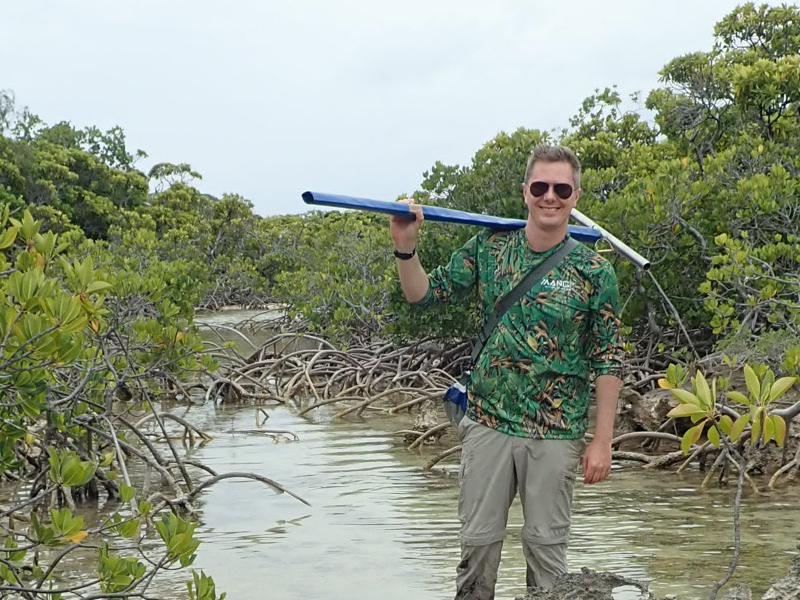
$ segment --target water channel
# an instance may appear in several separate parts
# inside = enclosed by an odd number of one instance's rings
[[[452,582],[458,558],[457,481],[451,470],[434,474],[421,471],[427,457],[408,452],[393,431],[400,429],[397,418],[373,418],[366,422],[331,422],[299,419],[286,409],[273,410],[268,427],[295,431],[299,442],[274,443],[257,435],[218,434],[215,440],[195,455],[216,470],[254,470],[275,479],[311,502],[311,509],[286,496],[275,496],[255,482],[224,482],[204,495],[199,563],[232,598],[333,599],[431,600],[452,597]],[[724,573],[732,548],[731,507],[732,489],[698,492],[698,478],[621,469],[605,484],[577,487],[569,567],[601,569],[651,582],[653,591],[688,600],[706,598],[710,585]],[[786,571],[800,534],[800,493],[795,489],[745,501],[743,512],[743,556],[734,581],[747,581],[759,593]],[[521,509],[513,504],[498,585],[498,600],[524,594],[525,567],[520,548]],[[224,410],[213,418],[215,430],[255,428],[254,410]]]
[[[275,496],[255,482],[224,482],[204,495],[199,563],[232,598],[325,599],[439,600],[452,597],[455,567],[459,559],[456,464],[431,474],[421,469],[435,450],[408,452],[396,432],[409,424],[402,416],[331,421],[325,412],[298,419],[290,408],[272,409],[266,427],[295,431],[300,441],[276,443],[262,436],[221,432],[256,428],[258,416],[253,408],[205,410],[205,428],[217,432],[215,441],[196,452],[196,457],[218,471],[245,470],[258,472],[277,480],[312,503],[311,509],[286,496]],[[569,560],[572,571],[585,566],[647,581],[658,595],[672,594],[683,600],[707,598],[709,587],[725,573],[733,548],[731,489],[700,490],[698,474],[677,475],[618,468],[605,484],[577,487]],[[746,493],[742,514],[742,558],[733,581],[748,582],[758,595],[785,573],[800,540],[800,488],[795,487],[756,497]],[[517,501],[512,507],[499,577],[497,599],[508,599],[524,594],[525,566],[520,547],[521,510]],[[619,590],[620,600],[638,596],[630,591]]]
[[[270,408],[267,423],[254,407],[215,407],[211,403],[180,410],[172,409],[215,437],[211,442],[188,453],[217,471],[251,471],[274,479],[310,502],[311,508],[286,495],[278,495],[253,480],[226,480],[204,492],[197,503],[202,521],[196,532],[202,541],[194,568],[202,568],[232,600],[407,600],[440,600],[452,598],[454,574],[459,555],[457,508],[458,486],[455,461],[432,473],[421,468],[440,447],[409,451],[396,431],[407,428],[412,417],[371,415],[367,420],[333,420],[321,409],[301,419],[291,407]],[[571,571],[584,567],[609,571],[648,582],[658,595],[672,594],[681,600],[707,599],[709,587],[726,571],[733,545],[731,510],[733,488],[700,491],[698,474],[677,475],[618,468],[606,483],[577,487],[569,559]],[[734,581],[747,582],[759,598],[770,582],[784,576],[800,538],[800,486],[755,497],[746,493],[742,514],[743,554]],[[517,501],[511,511],[498,584],[497,600],[507,600],[524,594],[525,568],[519,537],[523,517]],[[158,575],[149,593],[159,598],[186,598],[187,571]],[[296,432],[299,441],[235,432],[261,428]],[[75,577],[93,572],[94,555],[87,555],[73,566]],[[621,588],[617,600],[632,600],[639,595]]]

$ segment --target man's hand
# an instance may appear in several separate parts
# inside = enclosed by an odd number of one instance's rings
[[[594,439],[587,447],[582,458],[583,482],[587,484],[592,484],[601,482],[606,479],[609,474],[611,469],[612,455],[611,444],[602,440]]]
[[[413,221],[401,216],[392,216],[390,220],[390,231],[395,249],[401,252],[408,253],[412,252],[415,248],[417,244],[418,234],[424,220],[424,216],[422,212],[422,208],[410,199],[404,199],[397,201],[409,205],[410,210],[414,213],[416,217]]]
[[[407,204],[416,217],[414,221],[400,216],[392,216],[390,220],[390,231],[395,250],[399,252],[410,254],[416,249],[418,234],[424,220],[421,206],[417,205],[410,199],[406,199],[398,201]],[[418,302],[424,298],[427,292],[429,284],[427,275],[419,260],[419,255],[415,254],[408,260],[395,260],[400,280],[401,288],[407,301],[413,303]]]
[[[622,382],[618,377],[607,375],[601,375],[596,380],[597,408],[594,435],[593,439],[586,449],[583,457],[582,464],[584,476],[583,483],[590,484],[599,483],[607,478],[611,468],[612,456],[611,441],[613,437],[614,422],[616,413],[617,400]]]

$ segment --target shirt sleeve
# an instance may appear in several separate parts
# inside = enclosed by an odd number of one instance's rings
[[[453,253],[448,264],[437,267],[428,274],[428,289],[426,294],[422,299],[415,303],[415,306],[426,307],[436,304],[441,304],[465,297],[476,285],[478,274],[477,262],[478,236],[474,236],[461,247]]]
[[[590,330],[591,336],[590,365],[595,377],[603,375],[611,375],[622,379],[624,349],[621,338],[619,312],[619,294],[616,276],[612,266],[604,261],[598,272],[594,293],[590,301]]]

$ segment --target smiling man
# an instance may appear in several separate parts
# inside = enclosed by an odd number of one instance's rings
[[[524,514],[522,537],[529,587],[549,588],[557,576],[566,572],[566,554],[576,469],[582,463],[584,484],[603,482],[610,472],[613,427],[620,382],[622,347],[619,335],[617,282],[612,266],[589,247],[578,245],[504,314],[489,337],[469,376],[467,413],[457,428],[462,444],[459,509],[462,558],[458,566],[456,600],[493,600],[510,503],[519,492]],[[416,254],[418,234],[424,218],[420,208],[410,203],[417,217],[414,222],[392,217],[390,228],[401,285],[407,301],[423,306],[450,301],[476,289],[485,320],[494,312],[496,304],[532,270],[560,249],[567,241],[569,216],[580,196],[580,164],[573,152],[565,147],[541,146],[534,149],[527,164],[522,191],[528,214],[526,228],[508,232],[482,231],[454,253],[449,263],[426,274]],[[594,435],[589,446],[584,443],[592,386],[596,400]]]

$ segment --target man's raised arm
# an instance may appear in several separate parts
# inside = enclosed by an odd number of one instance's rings
[[[419,231],[424,220],[424,216],[421,208],[410,200],[401,200],[409,205],[417,218],[413,221],[397,216],[392,216],[390,220],[390,232],[394,244],[397,267],[402,291],[407,301],[415,304],[424,298],[428,290],[428,277],[422,265],[416,252]]]

